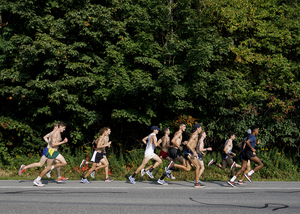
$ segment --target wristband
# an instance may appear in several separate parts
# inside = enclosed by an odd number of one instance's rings
[[[254,149],[255,148],[250,149],[253,151]]]

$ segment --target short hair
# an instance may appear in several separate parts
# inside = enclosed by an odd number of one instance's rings
[[[251,128],[252,133],[255,132],[253,131],[257,129],[260,128],[256,125],[255,125],[251,126]]]
[[[53,128],[58,127],[59,123],[55,122],[53,125]]]
[[[180,127],[187,124],[183,123],[180,123],[179,126]]]
[[[169,130],[169,128],[163,128],[163,130],[162,130],[164,134],[168,131],[166,130]]]
[[[111,128],[107,127],[104,127],[99,130],[99,134],[101,135],[106,131]]]
[[[202,136],[205,132],[203,129],[200,133],[200,139]]]
[[[231,138],[231,136],[232,136],[236,133],[232,132],[229,132],[228,135],[229,138]]]
[[[68,125],[64,122],[62,121],[58,123],[58,127],[66,126],[65,127]]]

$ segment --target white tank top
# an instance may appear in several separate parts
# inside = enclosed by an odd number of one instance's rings
[[[157,141],[156,135],[153,133],[151,133],[148,138],[148,140],[145,152],[148,151],[154,152],[155,146],[153,143],[151,145],[150,141],[152,134],[153,136],[154,134]]]

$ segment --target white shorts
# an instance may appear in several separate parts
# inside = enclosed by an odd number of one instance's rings
[[[154,157],[155,153],[151,151],[145,151],[144,159],[145,158],[153,159],[152,158]]]

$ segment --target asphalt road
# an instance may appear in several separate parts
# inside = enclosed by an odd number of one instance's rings
[[[152,213],[214,213],[228,214],[237,213],[249,214],[258,213],[300,213],[300,182],[256,182],[234,188],[230,187],[226,182],[205,182],[206,188],[198,189],[193,188],[193,182],[181,181],[171,181],[168,186],[161,186],[155,182],[143,181],[133,185],[124,181],[116,181],[111,183],[107,183],[103,181],[94,181],[90,184],[82,184],[78,181],[68,181],[58,184],[54,181],[50,180],[44,180],[45,187],[37,187],[33,185],[32,181],[6,180],[0,180],[0,213],[40,213],[44,214],[49,213],[62,213],[66,214],[73,213]]]

